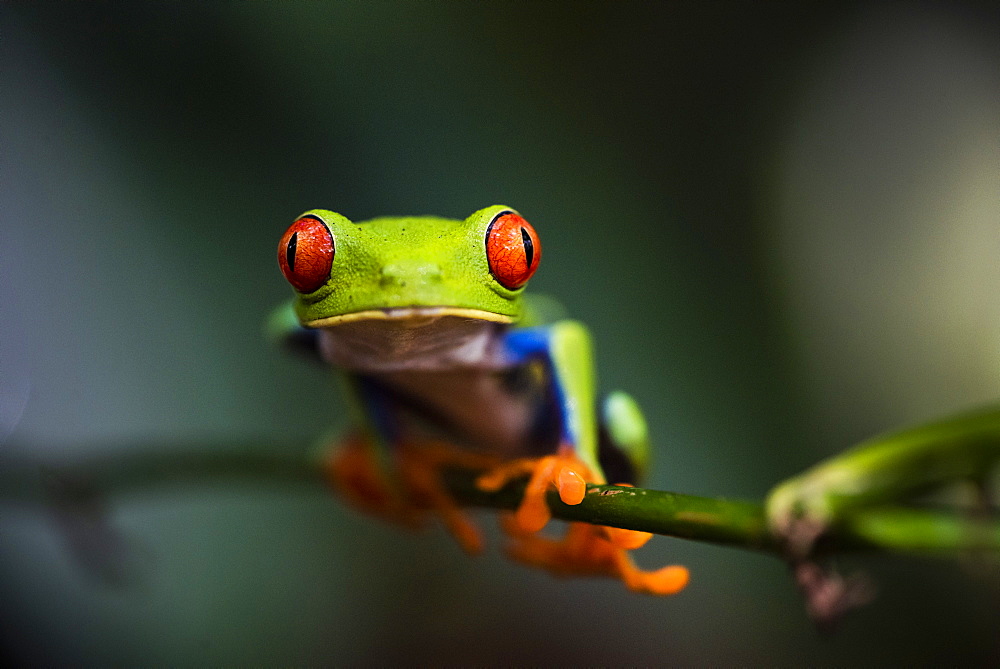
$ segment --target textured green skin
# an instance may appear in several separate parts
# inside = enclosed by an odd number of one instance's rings
[[[524,310],[522,296],[524,289],[510,290],[499,284],[491,275],[484,248],[487,226],[498,212],[512,209],[497,204],[476,212],[463,221],[436,217],[387,217],[356,223],[337,213],[318,209],[302,214],[317,216],[329,227],[335,239],[335,256],[329,281],[315,292],[296,296],[295,312],[303,324],[319,319],[376,309],[441,306],[475,309],[510,317],[516,322],[521,320]]]

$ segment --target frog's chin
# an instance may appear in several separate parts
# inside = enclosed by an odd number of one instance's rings
[[[359,372],[380,373],[466,369],[495,369],[504,366],[506,360],[499,332],[511,320],[505,317],[501,320],[493,313],[470,309],[443,307],[415,307],[361,312],[308,324],[318,328],[320,353],[325,360],[340,368]]]
[[[510,316],[471,308],[436,306],[422,307],[404,307],[367,310],[317,319],[304,323],[309,328],[326,328],[365,321],[391,321],[396,325],[417,328],[428,325],[444,317],[453,317],[504,324],[512,323],[514,319]]]

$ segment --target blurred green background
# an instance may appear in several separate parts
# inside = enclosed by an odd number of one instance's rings
[[[271,348],[261,334],[267,312],[291,294],[273,262],[276,240],[299,212],[322,206],[356,219],[385,214],[466,215],[493,202],[514,205],[539,229],[546,255],[532,288],[556,295],[595,332],[603,388],[627,388],[644,404],[658,449],[654,487],[696,494],[761,498],[772,484],[877,431],[1000,398],[1000,12],[994,4],[494,2],[0,3],[0,456],[76,457],[94,449],[206,440],[311,444],[324,431],[343,426],[343,406],[329,375]],[[127,536],[140,576],[128,587],[110,588],[85,576],[46,507],[0,503],[0,641],[20,664],[484,664],[693,665],[996,664],[1000,659],[997,574],[970,573],[954,563],[914,558],[853,558],[880,582],[881,597],[826,637],[813,630],[783,564],[766,556],[658,537],[638,555],[643,564],[687,563],[693,584],[675,599],[640,598],[609,581],[560,581],[502,560],[495,531],[488,557],[468,560],[441,530],[411,536],[352,513],[319,489],[212,486],[158,490],[110,501],[111,521]]]

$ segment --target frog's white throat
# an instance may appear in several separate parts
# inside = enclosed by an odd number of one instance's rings
[[[371,373],[407,371],[439,371],[470,368],[497,369],[505,367],[500,334],[511,319],[478,310],[435,307],[416,307],[361,312],[309,323],[319,329],[320,352],[327,362],[347,370]]]

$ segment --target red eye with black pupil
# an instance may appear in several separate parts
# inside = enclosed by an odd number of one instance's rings
[[[532,226],[521,216],[512,212],[503,212],[493,220],[486,233],[486,250],[489,267],[492,274],[501,285],[512,290],[519,288],[527,282],[537,269],[541,256],[541,247],[537,234]]]
[[[285,277],[298,292],[305,293],[313,292],[325,284],[329,278],[335,251],[333,237],[326,225],[320,219],[307,215],[295,221],[283,235],[277,249],[278,263]]]

